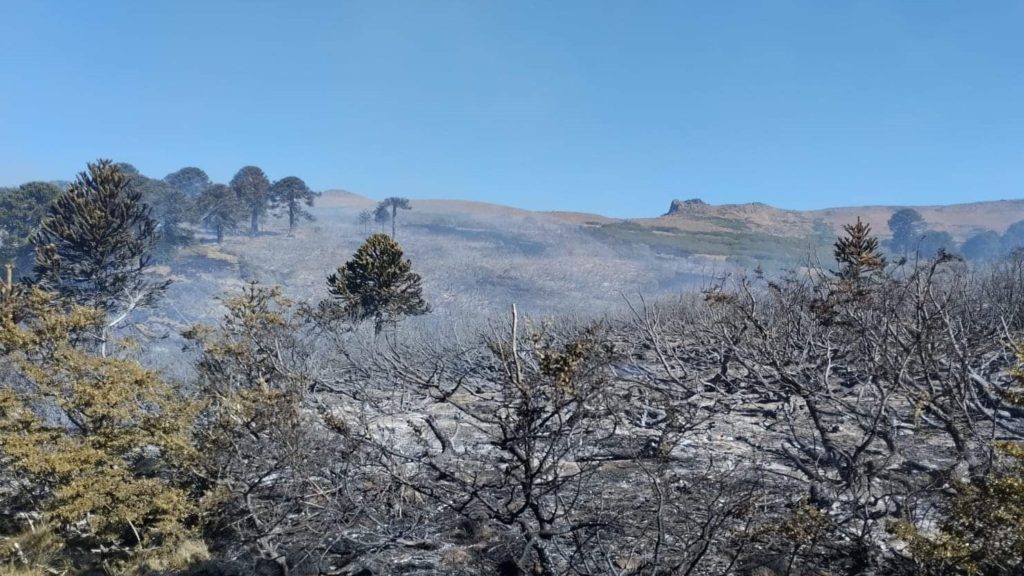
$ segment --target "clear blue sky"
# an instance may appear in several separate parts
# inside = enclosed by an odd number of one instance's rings
[[[943,1],[667,1],[387,0],[302,2],[154,0],[121,2],[0,0],[0,186],[35,179],[69,179],[91,159],[109,156],[158,177],[185,165],[198,165],[222,182],[245,164],[259,164],[272,179],[297,174],[317,189],[341,187],[377,198],[388,196],[467,198],[537,209],[574,209],[623,216],[653,215],[665,211],[671,198],[700,197],[712,203],[759,201],[796,209],[834,205],[946,203],[1024,197],[1024,2]]]

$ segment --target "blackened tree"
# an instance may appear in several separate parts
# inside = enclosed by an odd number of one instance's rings
[[[420,275],[411,271],[411,262],[405,258],[399,244],[385,234],[374,234],[358,249],[352,258],[327,278],[329,291],[341,308],[342,313],[354,321],[373,320],[378,334],[387,323],[394,323],[404,316],[421,315],[430,312],[430,306],[424,301]]]
[[[270,190],[271,184],[263,170],[255,166],[246,166],[239,170],[230,182],[231,188],[248,209],[250,217],[250,235],[255,236],[259,230],[259,220],[268,210],[271,197]]]
[[[300,219],[313,220],[313,216],[304,208],[313,206],[315,199],[320,195],[311,190],[301,178],[289,176],[275,182],[271,188],[271,207],[287,214],[289,221],[289,232],[293,233]]]

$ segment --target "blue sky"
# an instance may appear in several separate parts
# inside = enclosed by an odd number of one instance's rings
[[[669,1],[389,0],[301,2],[156,0],[143,2],[0,0],[0,186],[36,179],[69,179],[90,160],[109,156],[158,177],[185,165],[198,165],[223,182],[243,165],[259,164],[272,179],[297,174],[317,189],[341,187],[376,198],[394,195],[475,199],[535,209],[571,209],[623,216],[664,213],[672,198],[700,197],[712,203],[760,201],[794,209],[859,204],[928,204],[1024,197],[1024,2],[912,1]]]

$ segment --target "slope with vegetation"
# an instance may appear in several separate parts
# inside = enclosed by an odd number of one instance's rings
[[[634,246],[601,243],[573,223],[527,213],[469,217],[412,202],[413,210],[384,222],[362,222],[355,216],[368,205],[319,207],[317,227],[269,220],[254,238],[227,236],[178,249],[169,263],[170,286],[150,263],[160,225],[136,175],[111,162],[98,162],[51,204],[34,232],[39,275],[0,287],[0,570],[13,574],[414,574],[653,575],[662,574],[1019,574],[1024,567],[1022,344],[1024,340],[1024,255],[1012,249],[972,264],[937,244],[923,244],[931,223],[922,212],[893,210],[885,224],[892,237],[877,237],[869,220],[848,221],[816,262],[774,273],[762,267],[707,277],[701,290],[664,289],[672,298],[613,294],[624,306],[591,313],[530,315],[507,298],[500,314],[469,306],[451,317],[459,298],[497,292],[486,276],[504,268],[510,281],[550,281],[573,273],[569,262],[593,264],[583,274],[604,280],[644,253]],[[172,371],[151,356],[170,336],[152,331],[175,310],[181,314]],[[174,292],[229,288],[201,322],[191,322],[181,308],[205,306],[209,298]],[[616,289],[571,277],[558,303]],[[646,253],[642,264],[693,260]],[[726,226],[698,205],[705,226]],[[289,282],[287,288],[256,280],[274,276]],[[367,223],[394,230],[368,236]],[[182,194],[201,200],[212,186]]]

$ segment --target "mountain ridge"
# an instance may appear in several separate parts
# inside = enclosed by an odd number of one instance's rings
[[[618,223],[631,223],[647,228],[673,228],[681,232],[726,232],[741,229],[785,237],[800,237],[810,235],[823,224],[836,232],[845,224],[860,218],[868,223],[879,237],[887,239],[890,235],[887,224],[888,218],[899,209],[910,208],[919,212],[931,230],[950,233],[955,240],[962,241],[977,231],[992,230],[1002,234],[1013,223],[1024,220],[1024,199],[1008,199],[932,205],[891,205],[839,206],[808,210],[787,209],[760,202],[724,204],[713,204],[698,198],[672,200],[666,213],[649,217],[625,218],[582,211],[560,210],[532,210],[483,201],[458,199],[426,198],[413,200],[414,205],[432,212],[451,212],[485,216],[514,215],[553,219],[570,224],[596,226]],[[378,200],[342,189],[323,191],[322,201],[328,205],[371,208]]]

